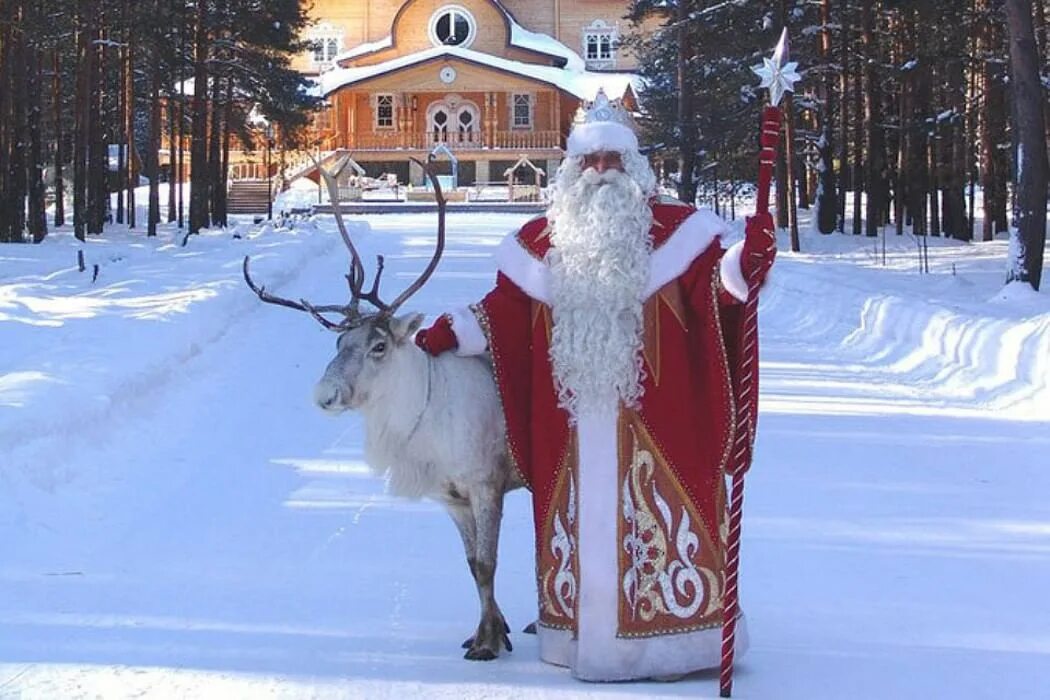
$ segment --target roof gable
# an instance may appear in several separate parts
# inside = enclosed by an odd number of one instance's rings
[[[507,58],[582,71],[585,63],[578,54],[552,37],[525,29],[499,0],[455,0],[446,4],[435,3],[431,0],[409,0],[400,6],[392,21],[390,35],[383,39],[354,47],[336,57],[335,64],[346,68],[388,61],[406,53],[428,49],[434,46],[429,34],[431,17],[440,8],[456,5],[473,15],[476,27],[476,39],[466,48]]]
[[[335,69],[318,76],[317,83],[321,95],[328,95],[344,87],[371,81],[380,76],[399,71],[421,64],[447,62],[455,59],[499,73],[509,74],[554,87],[582,99],[593,99],[600,88],[604,88],[607,94],[618,97],[628,93],[632,82],[637,76],[632,73],[608,73],[576,72],[555,67],[510,60],[504,58],[454,46],[438,46],[372,65]]]

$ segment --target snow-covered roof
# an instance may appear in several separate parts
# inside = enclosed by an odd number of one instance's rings
[[[384,38],[374,42],[360,44],[336,55],[332,60],[333,64],[337,64],[343,60],[348,60],[363,55],[389,48],[393,46],[393,36],[389,35]]]
[[[541,53],[560,57],[566,60],[566,69],[578,72],[586,71],[586,64],[580,55],[561,42],[548,35],[525,29],[512,18],[508,18],[511,25],[511,45]]]
[[[582,73],[586,67],[582,57],[566,45],[549,35],[528,30],[517,22],[507,8],[498,0],[494,0],[494,4],[504,15],[510,28],[510,44],[516,47],[560,58],[566,61],[565,68]],[[363,43],[335,56],[333,61],[337,66],[340,61],[347,60],[393,47],[393,34],[374,42]]]
[[[373,65],[347,68],[336,68],[315,78],[319,94],[326,96],[341,88],[397,70],[441,58],[456,58],[511,73],[551,85],[582,99],[593,99],[601,87],[607,94],[617,97],[623,95],[629,86],[633,89],[637,76],[633,73],[597,72],[579,71],[520,62],[456,46],[438,46]]]

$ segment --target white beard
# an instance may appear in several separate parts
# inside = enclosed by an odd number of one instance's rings
[[[618,171],[581,171],[568,160],[561,170],[550,213],[553,227],[547,261],[550,268],[553,323],[550,353],[559,403],[574,420],[583,413],[615,410],[619,401],[636,408],[642,394],[643,293],[648,280],[652,217],[647,194],[631,176]]]

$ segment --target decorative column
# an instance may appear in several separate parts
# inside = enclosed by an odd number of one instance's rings
[[[352,92],[347,95],[350,103],[348,113],[346,114],[347,124],[348,138],[345,143],[346,147],[352,148],[357,145],[358,139],[356,120],[356,114],[357,94]]]
[[[562,127],[561,106],[562,98],[561,93],[556,91],[554,103],[555,103],[554,113],[555,115],[554,130],[557,135],[556,139],[555,148],[561,148],[564,134]]]

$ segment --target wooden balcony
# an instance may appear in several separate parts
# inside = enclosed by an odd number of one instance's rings
[[[349,148],[355,151],[385,151],[408,150],[429,151],[440,144],[446,144],[452,151],[485,150],[504,150],[516,152],[534,150],[555,150],[561,148],[562,137],[559,131],[534,131],[516,130],[514,131],[496,131],[489,134],[479,131],[449,133],[439,132],[413,132],[395,131],[352,134],[349,138]]]

